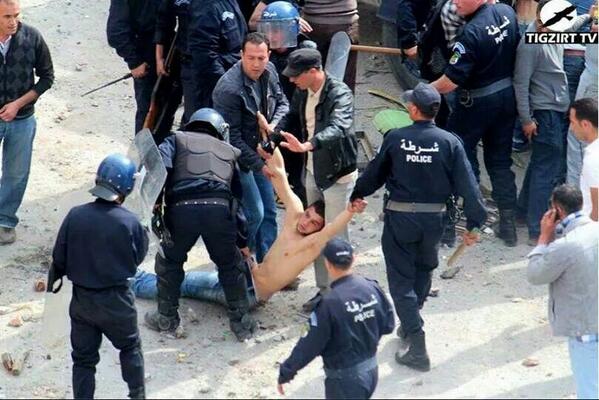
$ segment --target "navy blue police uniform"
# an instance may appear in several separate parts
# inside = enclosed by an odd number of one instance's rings
[[[158,6],[161,0],[111,0],[106,30],[108,43],[127,64],[129,69],[133,69],[144,63],[148,64],[147,73],[143,78],[134,79],[134,89],[137,108],[135,118],[135,132],[141,130],[150,106],[152,90],[156,82],[155,55],[154,38]],[[165,121],[166,131],[170,130],[172,123],[172,117],[169,121]]]
[[[74,398],[93,398],[95,387],[95,367],[100,360],[99,351],[103,333],[120,352],[120,361],[123,378],[130,388],[130,396],[137,397],[135,391],[143,390],[144,381],[143,357],[137,321],[137,313],[134,303],[134,295],[130,287],[130,280],[135,274],[137,266],[141,264],[148,250],[148,235],[135,215],[122,206],[102,199],[73,208],[64,219],[58,234],[53,252],[53,270],[57,277],[65,275],[74,283],[70,308]]]
[[[503,4],[488,5],[484,3],[475,13],[469,16],[461,34],[457,37],[449,63],[444,73],[454,83],[458,85],[457,94],[458,99],[453,106],[453,111],[449,118],[447,129],[460,136],[475,175],[479,179],[480,172],[477,157],[477,144],[482,138],[485,165],[491,180],[493,191],[492,196],[500,210],[515,210],[516,194],[515,176],[511,169],[512,138],[516,116],[516,106],[512,80],[516,51],[520,36],[515,12],[510,6]]]
[[[175,78],[180,86],[182,93],[184,108],[182,123],[185,124],[195,110],[192,107],[196,93],[195,85],[197,80],[192,65],[191,58],[191,54],[188,48],[189,7],[192,0],[162,0],[157,12],[157,19],[155,37],[156,44],[164,45],[165,57],[172,40],[173,34],[176,28],[177,34],[175,42],[176,54],[175,56],[176,60],[169,71],[169,75]],[[179,93],[179,104],[181,95]]]
[[[340,278],[331,283],[331,290],[321,298],[310,316],[308,334],[301,338],[286,361],[280,365],[279,384],[283,384],[292,380],[299,371],[319,355],[323,358],[325,373],[325,395],[327,399],[345,399],[349,398],[362,399],[371,398],[378,381],[378,367],[376,357],[377,349],[381,336],[392,332],[395,325],[392,307],[377,282],[354,274],[351,274]]]
[[[356,183],[351,199],[362,198],[373,193],[385,183],[389,198],[385,206],[384,227],[382,237],[382,247],[385,259],[390,292],[405,336],[423,334],[423,322],[419,311],[430,291],[432,272],[438,265],[438,247],[444,228],[443,222],[448,198],[454,193],[463,197],[468,230],[479,227],[485,222],[486,213],[479,190],[461,142],[456,136],[436,126],[433,121],[421,120],[408,127],[393,130],[386,134],[378,155],[372,160]]]
[[[242,43],[248,30],[246,21],[240,9],[236,0],[192,0],[189,6],[188,48],[192,58],[192,65],[197,94],[191,108],[195,110],[212,106],[212,92],[217,82],[223,74],[239,60]]]
[[[249,305],[247,294],[246,265],[239,249],[246,246],[245,239],[239,232],[245,230],[238,226],[238,215],[240,207],[236,206],[241,196],[241,186],[236,162],[241,152],[223,140],[225,122],[215,110],[203,108],[193,114],[184,131],[178,131],[164,140],[158,147],[168,174],[165,189],[165,225],[170,235],[170,240],[163,240],[155,261],[155,271],[157,275],[157,292],[158,312],[146,315],[146,321],[151,328],[160,331],[171,331],[180,325],[180,317],[178,312],[181,284],[184,278],[183,264],[187,261],[187,254],[201,236],[210,258],[217,265],[219,280],[225,293],[233,332],[241,339],[256,327],[248,321]],[[244,316],[248,323],[239,324]]]

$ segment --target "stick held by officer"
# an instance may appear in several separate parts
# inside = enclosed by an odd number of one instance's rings
[[[386,204],[382,244],[390,292],[401,324],[397,333],[408,348],[406,353],[402,348],[395,354],[398,363],[423,371],[430,370],[430,360],[426,350],[423,323],[420,312],[431,286],[432,271],[438,266],[438,247],[444,228],[443,220],[447,208],[446,204],[452,193],[464,197],[464,211],[466,215],[468,232],[464,233],[464,241],[468,244],[474,244],[478,235],[473,231],[485,222],[486,214],[481,195],[461,141],[458,137],[437,127],[433,121],[441,102],[440,94],[431,85],[421,83],[413,90],[405,92],[404,98],[413,125],[390,131],[385,137],[379,152],[358,180],[350,201],[369,196],[384,184],[389,192],[389,199]]]
[[[72,374],[73,394],[75,399],[89,399],[94,397],[95,387],[95,368],[100,360],[99,349],[104,334],[119,351],[122,376],[129,387],[129,398],[145,398],[144,364],[133,293],[129,281],[135,274],[137,266],[141,264],[148,250],[148,235],[135,215],[121,205],[126,197],[133,190],[136,168],[132,161],[117,153],[105,158],[98,168],[95,187],[89,191],[98,198],[94,201],[71,209],[61,225],[53,251],[53,259],[48,278],[48,291],[52,291],[55,282],[65,276],[74,283],[70,308],[73,369]]]

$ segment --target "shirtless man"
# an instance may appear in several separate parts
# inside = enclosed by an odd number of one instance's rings
[[[301,200],[292,191],[287,180],[283,159],[278,149],[271,155],[259,149],[258,151],[273,174],[271,180],[277,194],[284,204],[286,212],[281,232],[265,257],[262,263],[254,265],[251,269],[253,288],[247,288],[252,298],[252,291],[257,301],[266,301],[275,293],[289,284],[308,266],[319,256],[327,241],[339,234],[356,213],[362,213],[368,203],[363,200],[357,200],[352,203],[331,222],[325,226],[323,217],[317,214],[313,205],[304,210]],[[223,290],[218,282],[216,272],[202,271],[193,271],[187,273],[182,284],[182,295],[220,303],[219,291]],[[152,299],[155,295],[155,275],[139,271],[136,275],[133,287],[136,296]]]

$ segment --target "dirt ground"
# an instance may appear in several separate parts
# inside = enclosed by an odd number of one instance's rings
[[[133,136],[134,99],[131,81],[126,81],[81,99],[83,92],[128,72],[124,63],[106,44],[105,31],[108,1],[22,0],[23,20],[41,29],[51,49],[56,73],[56,84],[37,104],[38,128],[29,187],[19,214],[18,242],[0,249],[0,353],[9,352],[15,355],[31,350],[22,374],[16,378],[0,368],[0,398],[72,398],[70,347],[68,341],[50,351],[41,344],[46,332],[40,317],[45,295],[33,291],[33,281],[45,277],[50,253],[59,220],[58,203],[69,191],[91,187],[97,165],[108,152],[125,152]],[[432,286],[439,289],[438,297],[430,298],[424,308],[428,346],[434,368],[428,373],[418,373],[396,364],[393,357],[398,342],[392,334],[383,338],[379,350],[380,380],[374,397],[510,397],[557,398],[572,397],[574,391],[564,339],[552,338],[546,317],[546,287],[530,287],[525,277],[527,247],[525,230],[520,229],[520,246],[508,249],[490,234],[485,234],[481,244],[467,251],[459,262],[463,270],[452,280],[439,279],[451,250],[441,250],[442,259]],[[313,295],[313,271],[305,270],[299,291],[274,295],[269,304],[254,313],[262,328],[251,342],[238,343],[229,332],[224,308],[187,299],[181,302],[189,337],[180,341],[162,337],[140,324],[145,358],[148,397],[167,398],[264,398],[279,397],[276,391],[277,367],[297,341],[304,319],[299,313],[302,303]],[[366,130],[375,145],[379,140],[370,121],[376,111],[393,106],[366,93],[369,88],[382,89],[395,96],[400,92],[384,59],[361,53],[356,101],[357,130]],[[378,219],[382,198],[381,191],[372,197],[367,212],[352,222],[351,234],[358,253],[357,272],[377,279],[386,288],[385,268],[380,245],[381,223]],[[125,397],[127,388],[121,380],[118,353],[105,340],[97,375],[97,398]],[[324,397],[322,364],[319,358],[300,373],[286,388],[289,397]],[[375,7],[368,3],[360,3],[362,43],[378,44],[381,23],[374,18]],[[197,246],[185,268],[212,268],[201,245]],[[31,308],[3,314],[2,306],[30,301]],[[155,306],[154,301],[137,301],[140,318]],[[7,325],[17,313],[27,320],[20,328]],[[539,361],[535,367],[521,365],[527,357]],[[153,270],[153,251],[142,267]],[[523,171],[515,167],[520,178]]]

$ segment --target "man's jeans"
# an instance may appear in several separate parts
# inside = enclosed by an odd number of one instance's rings
[[[564,151],[564,139],[567,129],[566,113],[549,110],[537,110],[533,115],[537,122],[537,134],[532,139],[532,153],[518,200],[518,213],[522,216],[526,215],[529,237],[534,238],[538,237],[540,233],[540,220],[547,209],[552,190],[559,182]]]
[[[585,60],[585,56],[575,55],[577,56],[569,55],[564,55],[563,60],[563,64],[567,79],[569,92],[570,102],[574,101],[578,86],[581,75],[584,69]]]
[[[567,183],[572,184],[579,187],[584,149],[586,147],[585,143],[578,140],[572,131],[569,131],[567,141]],[[590,98],[598,99],[598,91],[597,76],[595,76],[586,69],[585,69],[581,76],[575,98],[577,99],[589,97]]]
[[[580,342],[575,338],[569,338],[569,349],[571,365],[576,385],[577,398],[582,399],[597,399],[599,395],[598,390],[598,345],[597,341],[586,343]]]
[[[180,288],[182,297],[185,297],[219,304],[228,307],[223,288],[219,280],[217,271],[191,271],[186,273]],[[136,297],[146,299],[155,299],[157,295],[157,279],[155,274],[138,269],[134,277],[132,288]],[[248,281],[248,298],[250,303],[250,307],[255,307],[257,302],[253,287],[251,285],[251,281]]]
[[[259,264],[263,259],[275,240],[277,235],[276,208],[273,187],[269,180],[260,172],[250,172],[240,172],[240,178],[243,192],[242,199],[243,210],[248,222],[248,245],[251,251],[255,253]]]
[[[36,118],[32,115],[23,119],[16,119],[10,122],[5,122],[0,120],[0,141],[2,144],[2,174],[0,180],[0,226],[4,227],[13,228],[18,224],[18,219],[16,213],[21,204],[26,188],[29,175],[32,156],[32,147],[34,138],[36,131]]]
[[[325,204],[325,222],[328,223],[333,221],[336,216],[346,209],[351,194],[355,185],[355,179],[348,183],[337,183],[323,191],[316,186],[315,179],[311,172],[306,171],[306,191],[308,206],[318,200],[324,200]],[[314,262],[316,285],[321,291],[326,290],[329,285],[329,279],[324,262],[324,257],[320,256]],[[349,230],[347,225],[341,234],[347,240],[349,240]]]

